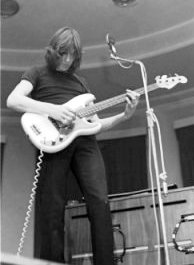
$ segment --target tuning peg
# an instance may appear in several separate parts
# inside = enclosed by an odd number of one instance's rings
[[[187,83],[188,80],[187,77],[178,75],[179,74],[175,73],[175,76],[179,78],[180,83]]]
[[[186,77],[182,76],[181,79],[182,83],[187,83],[188,79]]]

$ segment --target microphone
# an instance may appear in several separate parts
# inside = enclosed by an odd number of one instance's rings
[[[116,56],[116,52],[117,54],[116,50],[115,45],[114,47],[115,41],[115,40],[111,35],[110,37],[109,32],[106,36],[106,42],[108,45],[112,55]]]
[[[137,61],[128,59],[125,59],[117,56],[117,52],[114,44],[116,43],[114,38],[107,33],[106,36],[106,42],[108,45],[111,52],[110,56],[112,59],[116,59],[116,60],[121,62],[130,63],[132,65],[133,63],[137,63]]]

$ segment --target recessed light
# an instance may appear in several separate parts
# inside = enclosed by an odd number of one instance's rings
[[[19,5],[16,0],[1,0],[1,17],[6,18],[10,17],[16,14],[19,10]]]
[[[120,7],[125,7],[131,4],[137,3],[136,2],[136,0],[112,0],[114,4]]]

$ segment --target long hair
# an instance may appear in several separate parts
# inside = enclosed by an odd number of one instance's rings
[[[60,59],[63,54],[69,52],[73,50],[73,55],[74,59],[68,71],[69,72],[73,73],[76,69],[80,67],[82,56],[82,50],[80,38],[79,34],[75,29],[68,27],[63,27],[56,32],[50,40],[49,45],[46,49],[45,57],[48,67],[53,70],[56,70],[60,63]]]

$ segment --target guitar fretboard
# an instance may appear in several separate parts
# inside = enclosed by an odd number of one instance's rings
[[[89,116],[106,109],[117,105],[126,101],[126,93],[124,93],[119,95],[94,104],[90,106],[86,107],[82,109],[77,112],[77,116],[81,118]],[[158,88],[160,88],[155,84],[153,84],[148,86],[148,92],[152,91]],[[140,88],[135,90],[133,90],[137,93],[141,95],[145,93],[144,88]]]

